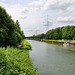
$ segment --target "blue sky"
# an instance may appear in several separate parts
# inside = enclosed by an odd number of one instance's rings
[[[35,34],[46,33],[47,29],[47,26],[44,26],[45,22],[46,23],[47,14],[49,19],[49,20],[51,23],[49,27],[49,30],[52,29],[59,27],[70,25],[75,25],[75,0],[0,0],[0,6],[4,7],[8,13],[8,14],[12,16],[12,18],[14,21],[18,20],[20,24],[21,29],[23,30],[25,35],[28,36],[34,35]]]

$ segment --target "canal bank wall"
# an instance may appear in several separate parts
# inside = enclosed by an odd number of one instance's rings
[[[55,43],[64,44],[65,42],[71,45],[75,45],[75,42],[71,42],[65,41],[60,40],[62,41],[54,40],[50,40],[42,39],[42,41],[46,42]]]

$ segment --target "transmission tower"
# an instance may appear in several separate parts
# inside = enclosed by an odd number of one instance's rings
[[[47,32],[49,30],[49,26],[53,25],[52,24],[52,21],[47,14],[45,21],[44,23],[43,21],[44,25],[42,25],[47,27]]]
[[[35,30],[36,34],[34,35],[37,35],[39,30]]]

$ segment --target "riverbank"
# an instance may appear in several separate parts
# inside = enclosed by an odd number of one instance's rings
[[[70,44],[71,45],[75,45],[75,40],[52,40],[42,39],[42,41],[47,42],[56,43],[60,43],[61,44],[65,43],[65,42]]]
[[[37,69],[33,67],[33,65],[29,55],[29,49],[31,49],[31,44],[30,46],[29,42],[24,40],[22,43],[23,43],[22,46],[22,48],[20,49],[8,46],[7,48],[3,47],[4,48],[0,48],[0,74],[3,75],[37,75],[36,69],[37,71]]]

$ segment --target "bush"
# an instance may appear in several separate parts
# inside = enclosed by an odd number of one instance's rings
[[[16,48],[10,47],[12,48],[8,47],[6,48],[8,49],[2,48],[0,48],[0,75],[2,74],[3,75],[37,75],[36,70],[37,69],[33,68],[32,62],[31,61],[29,57],[29,51],[27,50],[21,50]]]
[[[4,52],[4,49],[2,48],[0,48],[0,74],[4,72],[5,72],[7,62],[6,61],[6,56]]]
[[[29,42],[25,40],[23,40],[22,44],[21,49],[31,50],[32,48]]]
[[[73,37],[73,40],[75,40],[75,37]]]

